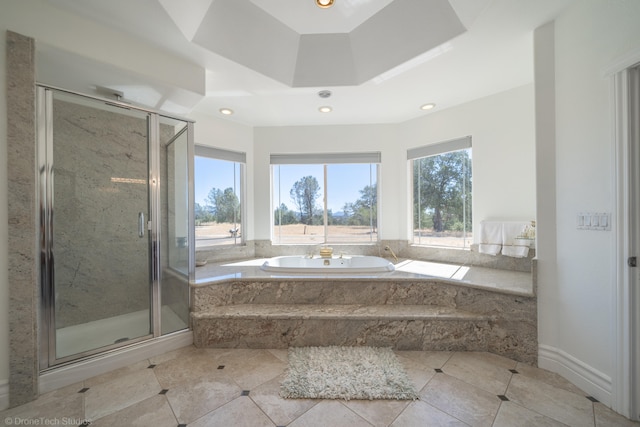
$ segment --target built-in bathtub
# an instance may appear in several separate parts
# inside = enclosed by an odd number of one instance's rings
[[[315,257],[311,258],[303,256],[281,256],[268,259],[262,264],[261,269],[270,272],[304,274],[308,273],[313,274],[321,273],[326,274],[362,274],[391,272],[395,270],[394,265],[389,261],[383,258],[374,256],[345,256],[326,258],[328,257]]]

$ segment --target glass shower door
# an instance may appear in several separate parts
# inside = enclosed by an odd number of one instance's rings
[[[53,165],[50,172],[51,212],[49,219],[52,245],[53,307],[50,314],[55,330],[49,339],[56,356],[49,354],[50,363],[58,363],[152,336],[151,299],[152,265],[148,224],[150,211],[149,114],[142,111],[125,109],[108,103],[48,89],[52,108],[47,121],[53,139],[47,148],[48,164]]]

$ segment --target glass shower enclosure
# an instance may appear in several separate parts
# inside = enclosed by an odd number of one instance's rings
[[[189,328],[189,283],[194,273],[193,228],[192,197],[193,122],[134,107],[124,103],[98,99],[40,85],[37,90],[40,241],[41,264],[41,370]]]

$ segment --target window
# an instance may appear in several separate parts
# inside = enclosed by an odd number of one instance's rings
[[[408,159],[412,165],[413,187],[412,207],[413,213],[413,243],[419,245],[469,248],[472,241],[472,164],[471,137],[463,138],[408,150]]]
[[[194,173],[195,203],[195,221],[196,249],[227,245],[236,245],[242,243],[242,221],[244,169],[246,160],[245,154],[206,146],[196,145],[195,150]]]
[[[377,220],[377,187],[380,152],[363,153],[283,155],[275,154],[271,156],[273,223],[272,243],[277,244],[368,243],[378,241]]]

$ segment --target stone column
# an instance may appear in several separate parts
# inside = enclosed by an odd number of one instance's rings
[[[9,317],[10,369],[9,384],[10,406],[17,406],[35,399],[38,394],[38,341],[37,337],[38,313],[38,262],[36,170],[35,93],[35,40],[9,31],[6,36],[7,92],[8,238]]]

